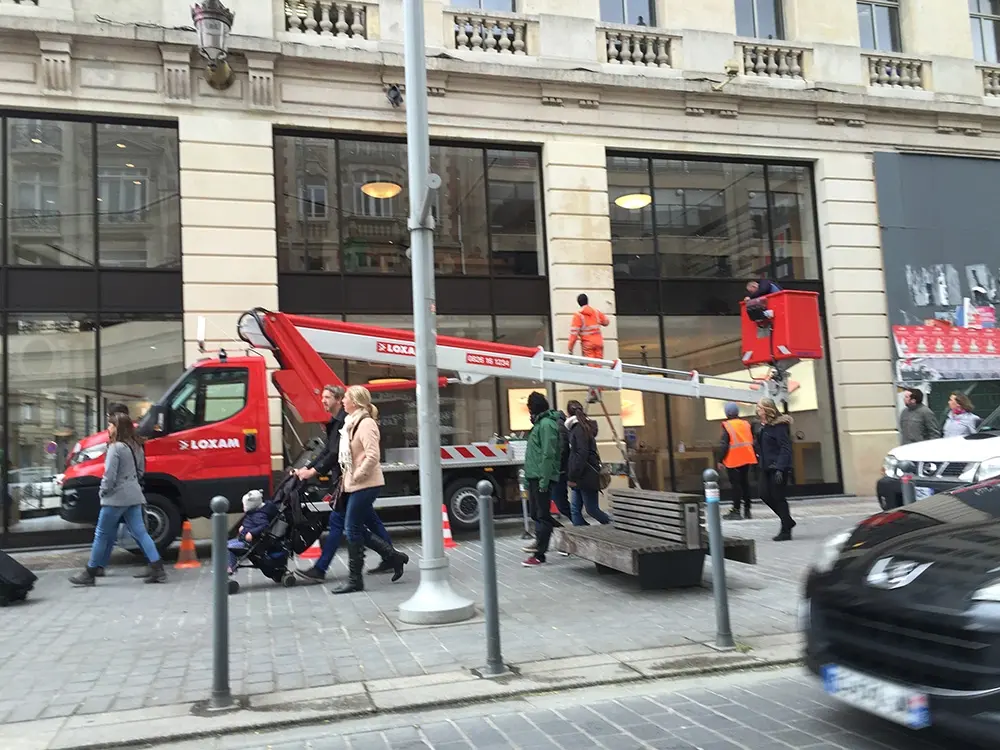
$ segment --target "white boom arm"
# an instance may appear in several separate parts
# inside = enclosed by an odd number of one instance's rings
[[[598,360],[537,349],[439,336],[437,346],[438,369],[457,373],[463,383],[474,384],[488,377],[509,378],[540,382],[549,381],[605,389],[624,389],[679,396],[754,403],[764,396],[780,398],[786,386],[781,380],[767,381],[756,387],[739,380],[708,376],[699,373],[625,364],[617,360]],[[261,316],[286,317],[307,343],[319,354],[361,361],[413,367],[415,360],[415,348],[411,332],[328,320],[260,311]],[[273,349],[272,338],[260,327],[260,318],[255,315],[243,315],[239,324],[239,336],[256,348]]]

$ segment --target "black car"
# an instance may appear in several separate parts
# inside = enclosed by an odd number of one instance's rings
[[[828,540],[808,575],[802,611],[806,634],[806,662],[809,669],[822,678],[825,690],[850,704],[917,730],[932,726],[996,746],[1000,733],[1000,477],[977,484],[952,490],[901,508],[882,512],[863,521],[855,529]]]

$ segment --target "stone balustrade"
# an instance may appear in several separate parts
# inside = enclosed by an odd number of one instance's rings
[[[766,43],[750,42],[741,42],[737,44],[737,52],[742,75],[749,77],[794,80],[805,80],[805,58],[807,50],[803,48],[776,44],[770,41]]]
[[[454,45],[456,50],[504,55],[527,55],[533,53],[527,49],[528,20],[513,14],[460,12],[450,14],[453,21]]]
[[[881,53],[863,55],[867,65],[868,85],[872,87],[918,90],[925,89],[924,77],[930,64],[918,59]]]
[[[674,56],[673,49],[674,37],[645,27],[632,27],[616,25],[603,25],[598,31],[598,46],[601,51],[599,58],[604,62],[615,64],[667,68],[672,67]]]
[[[1000,67],[979,66],[982,78],[984,96],[991,97],[1000,97]]]
[[[357,39],[368,39],[366,3],[358,2],[342,2],[338,0],[287,0],[284,4],[285,24],[286,31],[297,34]]]

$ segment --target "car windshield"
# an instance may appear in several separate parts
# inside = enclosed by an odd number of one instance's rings
[[[1000,431],[1000,408],[997,408],[995,411],[982,421],[978,429],[979,432],[993,432]]]

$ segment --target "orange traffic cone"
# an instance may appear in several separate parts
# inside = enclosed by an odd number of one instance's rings
[[[175,565],[175,569],[189,569],[202,567],[198,558],[192,534],[192,530],[190,521],[184,520],[182,527],[182,534],[178,559]]]
[[[301,559],[305,559],[309,560],[318,559],[321,555],[321,546],[318,538],[311,546],[300,555],[298,557]]]
[[[450,549],[458,547],[458,544],[454,541],[450,527],[450,522],[446,506],[442,504],[442,522],[443,526],[444,548],[446,549]]]

